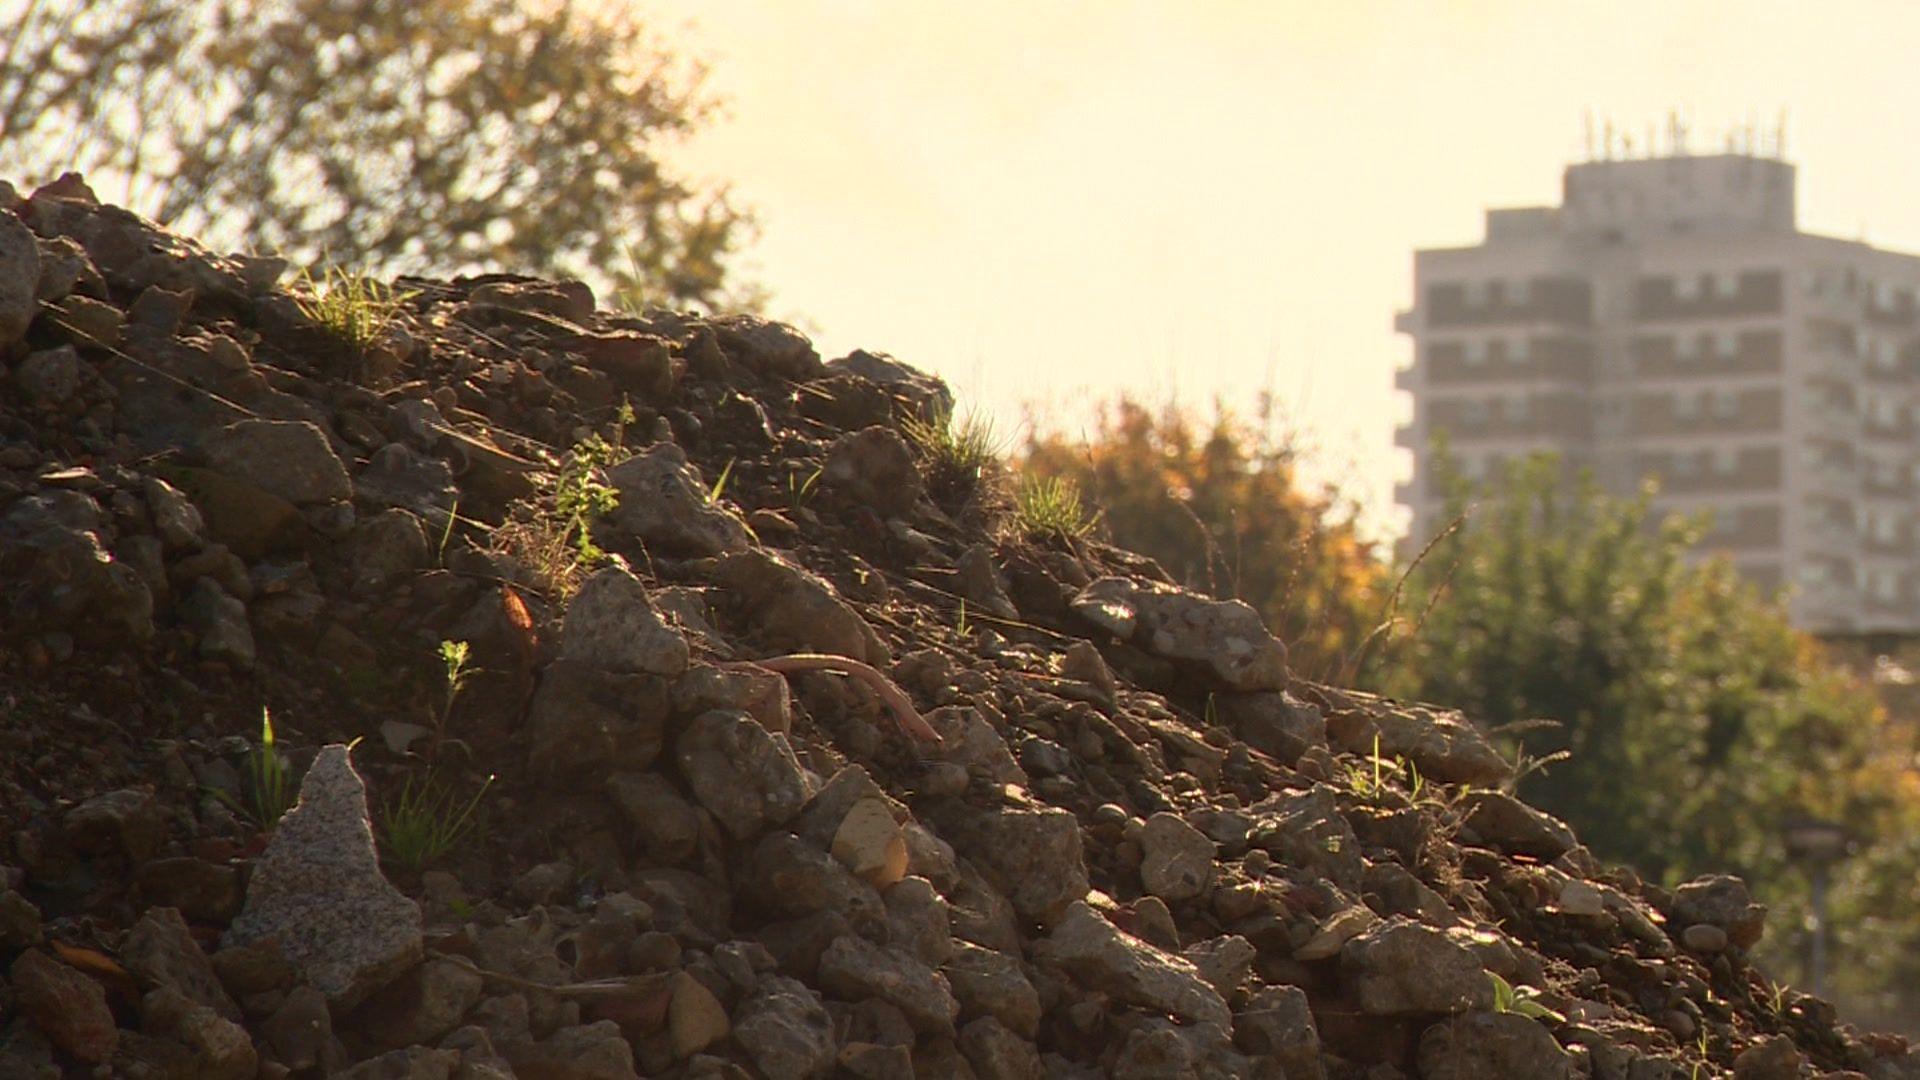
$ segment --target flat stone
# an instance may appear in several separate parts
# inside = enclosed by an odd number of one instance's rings
[[[1492,986],[1480,961],[1473,952],[1441,931],[1396,917],[1351,939],[1341,950],[1341,973],[1363,1012],[1374,1015],[1460,1012],[1492,1007]]]
[[[0,350],[23,338],[37,311],[36,288],[40,278],[40,260],[39,247],[34,234],[12,210],[0,210]]]
[[[1143,857],[1140,868],[1141,881],[1146,891],[1171,903],[1194,899],[1202,895],[1212,883],[1215,869],[1216,844],[1203,833],[1178,815],[1161,811],[1148,819],[1139,839]]]
[[[725,1008],[710,990],[698,979],[683,971],[674,977],[670,988],[671,996],[668,1009],[668,1033],[675,1057],[685,1059],[726,1037],[732,1029]]]
[[[820,958],[819,983],[826,992],[852,1002],[875,997],[898,1008],[918,1032],[951,1035],[959,1008],[944,977],[914,957],[896,948],[876,945],[856,935],[843,935],[830,944]]]
[[[241,1020],[241,1012],[221,983],[209,958],[194,939],[179,911],[168,906],[149,909],[129,931],[121,947],[120,956],[123,965],[149,988],[171,988],[195,1004],[209,1007],[227,1020]]]
[[[422,919],[418,906],[392,886],[381,873],[367,810],[365,785],[351,763],[345,745],[323,746],[302,782],[299,801],[281,820],[250,878],[244,909],[223,938],[224,946],[245,945],[271,940],[336,1007],[350,1007],[418,961],[422,946]]]
[[[715,709],[693,720],[675,742],[675,761],[696,799],[737,839],[750,839],[771,825],[783,823],[795,816],[813,793],[813,781],[801,767],[785,737],[768,731],[743,713]]]
[[[112,1059],[119,1035],[102,985],[37,949],[29,949],[16,959],[8,971],[14,1005],[58,1047],[82,1062],[99,1063]]]
[[[319,428],[307,421],[245,419],[215,432],[200,444],[212,468],[297,504],[323,503],[352,498],[353,486],[345,467]]]
[[[1481,1080],[1492,1076],[1510,1080],[1570,1080],[1574,1076],[1572,1059],[1538,1021],[1517,1013],[1476,1012],[1450,1018],[1428,1028],[1420,1040],[1417,1057],[1422,1080]]]
[[[1082,901],[1074,902],[1040,947],[1044,958],[1092,990],[1107,994],[1118,1000],[1193,1022],[1231,1026],[1231,1014],[1223,999],[1191,962],[1124,933]]]
[[[833,1022],[818,994],[800,981],[776,974],[760,978],[753,993],[739,1006],[733,1024],[733,1039],[768,1080],[812,1080],[831,1071],[838,1055]]]
[[[684,637],[664,622],[651,606],[645,586],[626,567],[616,564],[603,567],[588,576],[568,606],[562,630],[561,657],[612,671],[677,677],[687,669],[689,648]]]

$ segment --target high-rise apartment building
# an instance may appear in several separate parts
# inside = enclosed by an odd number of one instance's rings
[[[1794,166],[1769,157],[1725,154],[1584,162],[1566,168],[1561,206],[1488,210],[1484,243],[1415,253],[1415,305],[1396,320],[1414,342],[1414,361],[1396,377],[1415,411],[1396,439],[1414,455],[1413,477],[1397,493],[1413,513],[1409,542],[1417,547],[1439,526],[1443,501],[1432,446],[1442,431],[1456,466],[1470,477],[1494,476],[1505,460],[1537,451],[1556,451],[1571,469],[1590,469],[1607,489],[1626,495],[1653,477],[1659,511],[1711,511],[1714,524],[1702,547],[1727,555],[1744,575],[1767,589],[1787,585],[1795,623],[1818,632],[1920,631],[1920,258],[1797,230]]]

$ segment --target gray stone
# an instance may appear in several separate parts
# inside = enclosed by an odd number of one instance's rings
[[[913,453],[901,436],[893,429],[877,425],[839,437],[829,448],[821,479],[826,487],[853,502],[869,507],[885,518],[909,512],[923,493],[923,482]]]
[[[502,1050],[520,1080],[638,1080],[631,1047],[614,1021],[604,1020],[589,1024],[562,1027],[542,1042],[522,1046],[503,1045]]]
[[[161,987],[146,994],[140,1006],[143,1033],[168,1038],[187,1047],[192,1053],[194,1077],[204,1080],[253,1080],[258,1070],[258,1055],[250,1037],[235,1019],[229,1019],[207,1005],[198,1003],[172,987]]]
[[[40,406],[54,406],[64,403],[76,393],[79,387],[82,366],[78,354],[72,345],[62,345],[55,348],[32,352],[23,359],[13,373],[13,379],[29,404]]]
[[[985,1016],[974,1020],[963,1027],[958,1036],[958,1045],[979,1080],[1039,1080],[1044,1074],[1039,1052],[1032,1042],[1014,1033],[993,1017]]]
[[[212,469],[298,504],[324,503],[351,498],[354,488],[345,468],[319,428],[307,421],[245,419],[215,432],[200,444]]]
[[[1248,939],[1236,934],[1227,934],[1196,943],[1183,950],[1181,955],[1195,965],[1204,979],[1225,997],[1231,997],[1247,979],[1258,951]]]
[[[830,944],[820,958],[818,978],[823,990],[852,1003],[867,998],[877,998],[899,1008],[917,1032],[951,1035],[959,1007],[944,976],[900,949],[880,946],[854,935],[844,935]]]
[[[1478,1080],[1489,1077],[1517,1080],[1571,1080],[1573,1073],[1572,1059],[1539,1022],[1517,1013],[1480,1012],[1457,1016],[1431,1026],[1421,1037],[1418,1050],[1418,1067],[1422,1080]]]
[[[289,990],[282,1003],[259,1026],[258,1030],[270,1059],[296,1073],[316,1068],[322,1075],[333,1075],[343,1070],[348,1059],[346,1049],[334,1033],[326,996],[314,987],[303,985]]]
[[[1682,945],[1694,952],[1712,954],[1722,952],[1728,947],[1730,940],[1728,933],[1720,927],[1704,923],[1688,924],[1682,931],[1680,937]]]
[[[1280,1065],[1285,1080],[1325,1080],[1318,1034],[1305,991],[1293,986],[1266,986],[1250,995],[1236,1016],[1234,1030],[1237,1043],[1248,1053],[1271,1059]]]
[[[153,519],[155,530],[169,551],[179,553],[200,548],[206,543],[205,524],[201,513],[183,493],[158,477],[148,476],[142,479],[142,494]]]
[[[442,520],[458,501],[459,491],[449,466],[439,459],[424,455],[405,444],[396,442],[385,445],[371,455],[367,464],[354,479],[354,493],[362,500],[375,506],[404,508],[420,515]]]
[[[691,716],[714,709],[732,709],[750,714],[770,731],[785,733],[790,729],[792,716],[788,685],[784,676],[764,669],[749,667],[724,667],[703,663],[694,663],[673,683],[672,694],[674,710],[678,715]],[[663,591],[649,596],[656,610],[667,611]],[[676,614],[685,628],[685,619]]]
[[[1350,752],[1369,756],[1376,748],[1383,757],[1404,757],[1412,761],[1426,780],[1480,786],[1493,786],[1507,779],[1512,769],[1477,726],[1456,711],[1394,704],[1358,693],[1341,693],[1335,709],[1327,714],[1328,738]]]
[[[1788,1035],[1759,1036],[1751,1046],[1737,1054],[1733,1062],[1733,1080],[1800,1080],[1804,1058]]]
[[[376,992],[354,1011],[352,1030],[377,1045],[392,1048],[432,1042],[454,1029],[482,996],[482,977],[467,964],[442,957],[431,957]]]
[[[40,261],[39,247],[34,234],[12,210],[0,209],[0,351],[24,337],[37,311],[36,288],[40,278]]]
[[[302,782],[298,803],[282,818],[251,876],[244,908],[223,939],[224,946],[247,945],[271,939],[337,1007],[348,1008],[419,960],[422,949],[422,923],[419,908],[390,884],[380,872],[367,809],[364,784],[350,762],[347,746],[323,746]]]
[[[207,1006],[226,1019],[237,1021],[241,1019],[240,1010],[221,983],[210,960],[193,938],[179,911],[169,907],[150,908],[128,932],[120,950],[121,963],[148,988],[170,988],[197,1005]]]
[[[1286,691],[1259,691],[1248,693],[1219,693],[1213,699],[1218,719],[1250,746],[1290,767],[1310,748],[1326,745],[1327,727],[1325,719],[1317,708],[1301,701]]]
[[[394,507],[378,513],[356,525],[350,541],[351,565],[356,581],[363,586],[378,588],[406,573],[426,568],[430,555],[428,539],[420,518],[410,510]]]
[[[1464,824],[1495,848],[1506,853],[1527,855],[1547,862],[1573,849],[1577,842],[1572,832],[1565,824],[1503,792],[1488,790],[1474,790],[1462,800],[1461,807],[1465,814]]]
[[[987,885],[1005,897],[1019,915],[1033,922],[1049,923],[1087,894],[1089,887],[1079,822],[1072,813],[1058,808],[1014,801],[986,809],[964,805],[942,808],[937,822],[941,835],[971,862]]]
[[[618,507],[606,517],[608,525],[642,539],[650,550],[669,556],[701,557],[746,550],[751,537],[742,519],[724,507],[708,502],[709,489],[687,462],[684,452],[674,443],[661,442],[615,466],[607,472],[607,482],[618,491]]]
[[[606,670],[675,677],[687,668],[689,649],[683,636],[664,622],[651,606],[644,585],[625,567],[614,563],[589,574],[568,606],[562,631],[560,656]]]
[[[828,910],[839,914],[860,930],[876,930],[888,921],[885,903],[876,891],[829,854],[787,832],[773,832],[762,838],[749,852],[740,869],[740,879],[760,907],[780,918],[797,918]]]
[[[715,580],[724,587],[762,636],[776,647],[842,656],[884,666],[889,658],[886,646],[868,624],[842,600],[836,590],[827,581],[770,553],[756,550],[724,556],[715,568]]]
[[[1451,1013],[1492,1007],[1492,986],[1481,963],[1473,952],[1441,931],[1396,917],[1369,929],[1347,942],[1340,952],[1341,974],[1363,1012],[1375,1015],[1422,1013]]]
[[[119,1035],[102,985],[37,949],[29,949],[15,960],[8,971],[13,1006],[61,1049],[81,1062],[98,1063],[112,1059]]]
[[[449,1080],[460,1061],[460,1054],[453,1050],[414,1046],[387,1052],[362,1062],[333,1076],[335,1080]]]
[[[698,844],[701,824],[698,812],[666,778],[656,773],[621,772],[609,777],[605,790],[610,800],[621,814],[646,856],[660,863],[670,865],[685,862],[694,854]]]
[[[1673,922],[1683,926],[1699,923],[1718,927],[1725,931],[1731,944],[1743,949],[1750,948],[1762,938],[1767,907],[1753,901],[1743,880],[1731,875],[1713,875],[1699,878],[1681,885],[1674,890],[1671,914]]]
[[[887,353],[867,350],[856,350],[846,356],[827,362],[823,368],[828,375],[851,374],[887,388],[894,395],[905,400],[917,415],[930,419],[950,415],[954,406],[952,393],[943,380],[899,361]]]
[[[1147,892],[1172,903],[1194,899],[1204,894],[1211,885],[1214,878],[1216,847],[1213,841],[1178,815],[1161,811],[1148,819],[1139,839],[1142,855],[1140,873],[1143,886]]]
[[[1230,1026],[1232,1017],[1225,1002],[1190,961],[1123,933],[1084,902],[1075,902],[1036,951],[1046,961],[1055,965],[1088,988],[1122,1001],[1189,1021]]]
[[[954,942],[952,954],[942,969],[959,1004],[962,1018],[991,1016],[1019,1035],[1032,1039],[1037,1033],[1042,1011],[1038,993],[1015,957],[964,940]]]
[[[794,327],[749,314],[735,314],[712,319],[710,323],[722,348],[728,357],[760,375],[795,381],[807,381],[824,375],[824,367],[810,340]]]
[[[670,706],[665,680],[655,676],[619,674],[562,658],[547,665],[531,704],[528,717],[529,763],[536,771],[549,776],[568,776],[578,783],[583,776],[602,775],[610,771],[637,771],[649,768],[662,752]]]
[[[113,349],[120,346],[126,316],[120,309],[103,301],[76,294],[70,295],[47,307],[43,316],[49,319],[79,347]]]
[[[63,823],[68,841],[76,853],[91,856],[117,856],[133,866],[143,863],[157,851],[165,836],[166,820],[152,792],[141,788],[123,788],[93,796],[66,813]]]
[[[770,732],[739,711],[713,710],[693,720],[675,741],[675,758],[681,774],[697,800],[737,839],[751,839],[769,826],[784,823],[795,816],[813,793],[813,782],[799,764],[785,736]]]
[[[1365,874],[1359,841],[1347,819],[1340,811],[1334,789],[1325,784],[1318,784],[1304,792],[1282,791],[1250,808],[1255,824],[1248,838],[1253,846],[1264,849],[1285,864],[1307,868],[1348,892],[1358,892]]]
[[[227,593],[211,576],[198,578],[188,595],[177,607],[182,622],[198,637],[198,653],[202,657],[227,663],[241,670],[250,670],[256,661],[257,651],[245,604]]]
[[[984,612],[1006,619],[1018,618],[1018,610],[1005,592],[1005,584],[990,547],[981,542],[969,546],[955,562],[955,579],[958,591],[968,602]],[[1111,676],[1107,679],[1110,690]]]
[[[0,593],[0,619],[11,632],[67,632],[86,642],[146,641],[153,635],[153,594],[134,567],[116,560],[105,548],[96,530],[102,527],[98,508],[80,492],[45,492],[16,499],[0,514],[0,579],[9,583]]]
[[[768,1080],[809,1080],[826,1075],[834,1065],[837,1050],[832,1019],[817,993],[797,980],[776,974],[761,978],[752,994],[737,1008],[733,1024],[733,1038]]]
[[[884,890],[884,898],[890,943],[905,949],[930,966],[938,967],[951,956],[953,948],[949,905],[928,880],[920,877],[905,877]]]

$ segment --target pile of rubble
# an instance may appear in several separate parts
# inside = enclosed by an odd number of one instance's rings
[[[760,318],[600,312],[586,287],[505,276],[400,283],[398,316],[370,341],[347,342],[286,287],[277,260],[215,254],[95,198],[72,176],[26,197],[0,191],[0,1013],[0,1076],[194,1078],[1049,1077],[1523,1078],[1920,1077],[1920,1053],[1838,1023],[1826,1003],[1771,984],[1746,961],[1766,914],[1731,877],[1662,890],[1594,860],[1563,825],[1501,792],[1509,767],[1467,719],[1290,678],[1285,651],[1247,607],[1176,588],[1152,562],[1094,543],[1022,536],[990,476],[929,483],[929,450],[901,432],[951,408],[944,385],[879,353],[822,362],[804,335]],[[387,835],[398,806],[430,785],[484,823],[436,861],[410,866]],[[260,766],[283,754],[300,801],[275,824]],[[451,695],[442,641],[471,648]]]

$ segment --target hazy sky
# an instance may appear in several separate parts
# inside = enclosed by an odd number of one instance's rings
[[[1583,153],[1583,115],[1615,119],[1639,141],[1675,107],[1693,124],[1695,150],[1717,150],[1724,130],[1788,111],[1787,156],[1799,164],[1802,227],[1920,250],[1920,159],[1911,43],[1920,39],[1920,3],[1322,1],[1318,2],[1063,0],[632,0],[669,37],[711,61],[711,88],[730,99],[730,114],[678,154],[685,169],[729,182],[764,222],[750,270],[774,290],[774,314],[804,316],[826,356],[872,347],[938,373],[1011,432],[1029,401],[1071,424],[1091,402],[1119,391],[1243,405],[1270,385],[1319,454],[1320,468],[1362,498],[1377,528],[1397,528],[1391,486],[1406,467],[1391,431],[1408,406],[1391,387],[1410,346],[1390,329],[1393,312],[1409,304],[1412,249],[1477,243],[1484,207],[1557,202],[1561,167]]]

